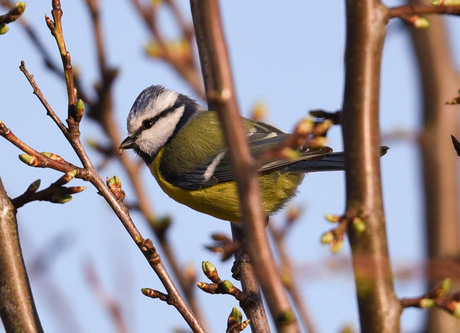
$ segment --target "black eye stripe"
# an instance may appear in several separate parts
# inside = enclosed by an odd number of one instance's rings
[[[181,103],[175,103],[174,105],[164,110],[160,113],[153,117],[149,119],[144,119],[146,120],[142,121],[142,126],[139,130],[139,132],[143,130],[151,128],[157,122],[161,119],[172,113],[182,105]]]

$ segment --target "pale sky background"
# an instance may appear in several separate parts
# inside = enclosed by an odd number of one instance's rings
[[[89,288],[84,276],[84,266],[89,263],[94,267],[107,292],[118,301],[131,332],[145,331],[170,332],[175,328],[187,328],[186,324],[175,310],[163,302],[144,297],[139,289],[147,287],[163,290],[159,281],[114,214],[91,186],[75,179],[70,185],[88,185],[88,189],[65,205],[36,202],[21,208],[18,215],[24,255],[29,268],[38,256],[52,251],[45,273],[30,272],[33,292],[45,332],[112,332],[114,327],[98,298]],[[261,100],[269,106],[268,122],[288,132],[312,109],[338,110],[342,104],[344,71],[343,62],[345,29],[343,1],[300,1],[282,2],[250,1],[221,1],[221,9],[230,52],[238,100],[243,114],[247,115],[253,104]],[[349,250],[347,243],[339,254],[333,255],[319,241],[321,234],[333,227],[323,219],[326,213],[342,214],[344,209],[344,173],[312,174],[306,178],[293,202],[307,210],[289,236],[289,247],[303,294],[319,332],[337,332],[346,325],[359,328],[352,271],[348,267]],[[18,67],[23,59],[56,113],[66,119],[66,93],[61,80],[45,69],[41,60],[18,24],[11,24],[9,33],[0,37],[1,56],[0,69],[0,118],[21,139],[39,151],[51,151],[75,163],[77,158],[41,105]],[[125,120],[133,101],[144,88],[152,84],[160,84],[193,96],[193,92],[167,67],[146,57],[143,50],[150,36],[129,1],[102,1],[102,12],[109,64],[121,70],[114,87],[115,95],[114,106],[122,133],[126,134]],[[424,251],[421,180],[417,148],[409,142],[383,142],[392,148],[382,160],[384,198],[391,259],[395,269],[409,265],[413,268],[421,264]],[[413,131],[419,126],[421,112],[418,97],[418,78],[408,33],[398,19],[389,23],[383,58],[381,100],[381,124],[383,134],[398,129]],[[144,169],[152,204],[158,214],[172,214],[174,222],[169,234],[180,262],[195,267],[200,281],[207,281],[200,269],[201,262],[207,260],[214,263],[223,278],[230,279],[231,262],[221,263],[219,257],[205,250],[213,232],[230,233],[229,224],[196,212],[175,202],[162,192],[148,172]],[[82,1],[62,0],[65,39],[75,67],[80,68],[88,92],[98,76],[88,13]],[[0,138],[1,153],[0,174],[10,197],[19,196],[33,180],[40,178],[44,188],[61,176],[54,170],[29,168],[18,160],[19,150]],[[237,301],[226,295],[210,295],[197,291],[212,332],[224,332],[228,315]],[[51,1],[27,1],[26,17],[53,57],[59,61],[56,45],[44,21],[44,14],[50,15]],[[396,291],[400,297],[421,295],[424,291],[423,282],[418,280],[396,280]],[[423,319],[421,310],[404,310],[402,325],[404,332],[417,332]],[[100,129],[84,117],[81,127],[83,139],[101,139]],[[115,162],[100,172],[103,178],[116,174],[123,180],[128,178]],[[341,133],[338,127],[331,131],[329,146],[341,151]],[[144,237],[153,237],[141,216],[133,212],[134,220]],[[178,37],[167,14],[161,19],[170,37]],[[460,19],[449,18],[451,36],[460,29]],[[455,37],[457,66],[460,58],[460,36]],[[190,17],[188,1],[178,1]],[[57,238],[63,244],[57,249],[52,246]],[[102,159],[89,150],[96,164]],[[125,184],[128,197],[134,192]],[[400,3],[392,0],[387,6]]]

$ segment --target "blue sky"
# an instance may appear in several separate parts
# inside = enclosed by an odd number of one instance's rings
[[[153,326],[159,333],[186,326],[176,311],[162,302],[148,299],[139,292],[142,287],[164,289],[119,222],[94,189],[90,187],[64,206],[47,203],[32,203],[20,209],[18,216],[25,259],[29,264],[56,239],[64,239],[63,246],[52,259],[46,273],[31,275],[32,287],[44,328],[48,332],[107,332],[115,329],[84,278],[84,264],[93,265],[105,288],[121,305],[131,331],[136,332]],[[256,102],[263,101],[269,108],[268,121],[285,131],[289,131],[312,109],[338,110],[341,106],[343,94],[345,26],[343,2],[311,1],[294,1],[289,4],[272,1],[220,1],[241,112],[246,115]],[[305,208],[305,214],[289,236],[288,243],[305,297],[320,332],[336,332],[349,323],[358,328],[358,321],[352,273],[348,267],[349,250],[347,245],[335,256],[319,242],[320,235],[332,227],[323,217],[328,213],[341,214],[344,208],[344,176],[342,172],[308,175],[293,202]],[[75,163],[77,159],[57,128],[47,116],[18,67],[22,59],[57,113],[64,119],[66,112],[66,93],[61,80],[46,70],[19,25],[12,24],[8,33],[0,37],[2,51],[0,91],[0,118],[22,139],[40,151],[52,151]],[[102,16],[110,65],[121,70],[115,85],[115,108],[118,125],[124,134],[126,117],[135,98],[144,88],[152,84],[160,84],[193,96],[193,92],[167,67],[146,57],[142,49],[148,42],[149,35],[128,1],[112,2],[102,0]],[[421,263],[423,251],[422,202],[417,148],[410,142],[390,142],[391,150],[382,160],[384,198],[390,251],[394,268]],[[400,22],[396,20],[389,23],[383,58],[381,89],[381,125],[383,134],[398,129],[413,131],[419,126],[421,112],[418,97],[418,78],[408,35]],[[224,278],[230,278],[230,263],[221,263],[218,257],[203,248],[210,243],[210,234],[216,232],[231,233],[228,224],[193,211],[173,201],[163,193],[145,168],[143,172],[153,207],[158,214],[172,214],[174,222],[169,234],[181,264],[194,266],[200,281],[206,281],[200,270],[201,261],[208,260],[214,263]],[[88,15],[82,1],[63,1],[65,38],[75,66],[80,69],[88,91],[98,75]],[[2,155],[0,174],[10,197],[17,197],[33,180],[41,178],[43,188],[61,176],[55,171],[27,167],[16,159],[19,151],[4,140],[0,140]],[[212,331],[223,332],[228,314],[238,302],[227,296],[211,296],[197,291]],[[50,13],[51,1],[32,1],[27,3],[26,17],[55,59],[59,59],[55,44],[44,22],[44,15]],[[399,296],[417,295],[423,293],[423,284],[419,280],[397,281],[396,288]],[[405,310],[402,320],[404,331],[416,331],[421,320],[420,310]],[[84,119],[81,126],[83,139],[101,139],[101,132],[90,120]],[[116,174],[123,180],[127,177],[115,162],[100,171],[103,178]],[[341,150],[341,128],[333,128],[328,144],[336,150]],[[152,237],[141,216],[133,212],[135,222],[146,237]],[[178,36],[167,15],[161,21],[171,39]],[[63,318],[61,312],[67,305],[75,320]],[[451,32],[460,29],[459,20],[449,19]],[[457,33],[455,57],[460,60],[459,38]],[[188,17],[188,1],[178,1]],[[91,152],[96,165],[101,157]],[[129,187],[125,187],[128,197],[133,193]],[[58,295],[67,300],[59,304]]]

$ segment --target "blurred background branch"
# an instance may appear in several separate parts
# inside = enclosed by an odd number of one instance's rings
[[[460,258],[459,223],[458,158],[452,146],[450,135],[459,136],[458,119],[459,107],[445,104],[456,93],[460,85],[460,77],[455,66],[446,34],[445,19],[440,16],[429,16],[430,28],[421,30],[412,28],[410,30],[414,54],[417,60],[419,82],[421,89],[422,109],[421,120],[422,126],[419,141],[422,170],[424,205],[424,225],[427,245],[426,254],[428,262],[443,262],[445,266],[450,262],[458,264]],[[460,321],[439,309],[434,308],[429,311],[425,332],[453,332],[460,330]],[[425,271],[429,290],[442,279],[430,264]],[[456,277],[453,282],[452,290],[460,290],[460,280]],[[429,1],[410,1],[411,5],[429,4]]]

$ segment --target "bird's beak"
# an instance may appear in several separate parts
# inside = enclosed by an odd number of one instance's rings
[[[118,149],[118,154],[121,155],[124,149],[130,149],[134,147],[135,140],[133,136],[127,136],[120,145]]]

